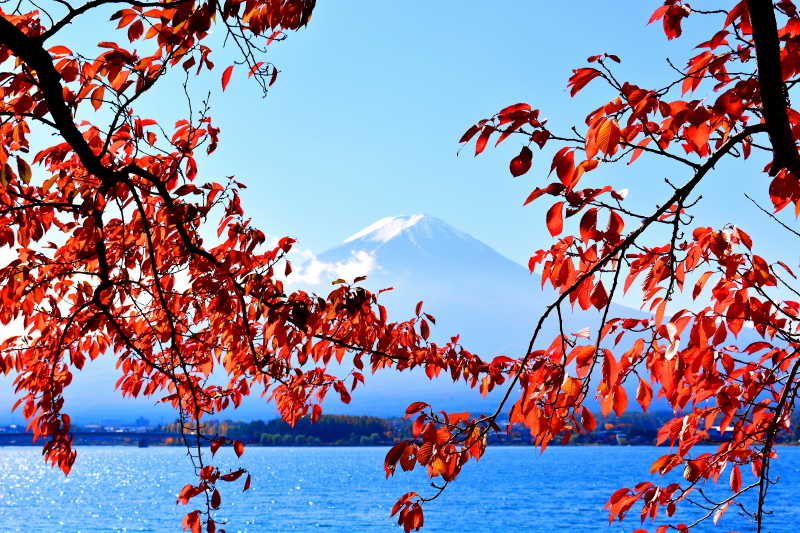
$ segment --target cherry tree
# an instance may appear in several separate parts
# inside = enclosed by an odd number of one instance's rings
[[[800,211],[800,116],[787,101],[800,73],[799,18],[793,1],[744,0],[701,11],[679,0],[667,0],[651,17],[670,39],[680,38],[683,24],[704,24],[708,38],[669,85],[643,88],[615,77],[616,55],[596,54],[567,81],[572,96],[590,84],[605,84],[608,94],[587,116],[586,125],[562,133],[550,128],[533,105],[515,104],[470,128],[460,142],[475,143],[475,154],[512,136],[526,143],[509,164],[514,177],[530,171],[535,149],[557,145],[549,185],[533,190],[525,203],[553,198],[543,228],[558,240],[532,256],[529,265],[560,293],[536,324],[527,352],[486,361],[460,347],[457,336],[443,346],[428,341],[434,319],[418,306],[411,320],[391,323],[377,295],[342,280],[327,297],[286,290],[276,273],[292,271],[286,256],[294,241],[287,237],[271,248],[263,232],[251,225],[239,203],[240,182],[202,177],[200,152],[213,153],[221,139],[206,102],[188,100],[186,117],[171,127],[135,111],[139,101],[157,93],[169,72],[183,73],[187,81],[220,80],[223,90],[234,76],[251,77],[265,92],[277,79],[278,69],[264,58],[266,47],[310,22],[314,0],[176,1],[94,0],[77,6],[61,0],[45,7],[23,0],[0,11],[0,244],[12,257],[0,270],[0,321],[23,331],[0,340],[0,371],[14,374],[21,409],[36,439],[42,439],[45,460],[68,473],[76,458],[64,394],[75,372],[96,357],[116,357],[122,375],[117,386],[125,396],[152,396],[175,407],[198,479],[180,491],[179,503],[202,502],[183,519],[187,530],[216,532],[221,483],[251,478],[244,469],[223,472],[208,459],[223,445],[243,454],[242,442],[203,434],[203,420],[262,388],[288,422],[319,415],[329,390],[346,402],[368,370],[422,368],[430,378],[462,380],[484,393],[500,388],[502,398],[494,414],[444,413],[422,402],[409,406],[414,438],[392,447],[383,463],[387,474],[422,466],[443,491],[469,461],[483,456],[489,433],[525,425],[540,448],[595,428],[596,420],[583,401],[596,396],[604,414],[626,412],[630,403],[625,384],[636,383],[635,399],[645,411],[656,398],[669,403],[677,414],[658,435],[671,449],[650,468],[661,475],[681,468],[686,482],[661,486],[648,480],[610,495],[608,517],[622,519],[636,506],[642,519],[673,515],[679,503],[697,503],[701,509],[694,524],[674,526],[683,531],[706,519],[718,521],[732,505],[749,514],[762,531],[776,433],[788,426],[798,388],[798,291],[791,265],[759,257],[751,237],[740,226],[693,227],[694,192],[722,159],[763,151],[772,159],[766,170],[773,220],[797,237],[796,230],[773,214],[791,205]],[[684,166],[687,178],[647,213],[626,206],[626,192],[611,185],[588,185],[599,166],[665,157]],[[67,27],[109,7],[120,38],[97,43],[101,51],[72,50],[62,38]],[[570,310],[600,309],[599,324],[544,339],[544,321]],[[639,281],[649,319],[609,316],[608,303]],[[408,493],[392,509],[407,532],[423,526],[422,504],[436,497]],[[215,75],[210,46],[217,39],[233,47],[239,57]],[[709,428],[732,429],[732,437],[708,454],[693,447],[711,441]],[[730,495],[713,501],[698,488],[708,481],[729,483]],[[685,287],[700,304],[679,310],[671,303]],[[333,376],[327,365],[346,360],[354,367],[348,376]],[[735,341],[745,326],[762,338],[746,345]],[[756,508],[743,506],[741,494],[756,492]],[[55,142],[41,148],[30,141],[50,133]],[[205,228],[216,228],[219,242],[204,243]],[[209,378],[214,372],[228,376],[224,386]],[[498,426],[503,412],[509,416],[510,428]]]
[[[460,141],[465,146],[474,141],[474,155],[513,136],[525,143],[508,165],[514,178],[530,171],[535,150],[556,145],[548,185],[534,189],[523,203],[551,201],[543,226],[557,241],[532,255],[528,266],[559,294],[538,320],[525,355],[495,359],[486,369],[470,368],[462,376],[484,393],[504,386],[498,409],[488,416],[442,413],[422,402],[409,406],[407,415],[414,418],[414,439],[394,446],[385,457],[387,477],[399,466],[406,471],[422,465],[440,490],[429,497],[409,492],[392,509],[407,532],[424,524],[422,507],[454,480],[467,462],[484,454],[488,432],[525,426],[543,452],[554,438],[566,445],[575,434],[594,430],[597,421],[584,402],[596,397],[604,415],[625,413],[634,399],[626,392],[635,386],[635,400],[645,412],[656,399],[669,403],[676,416],[659,431],[657,442],[670,447],[649,469],[662,476],[675,469],[683,474],[684,483],[657,483],[650,479],[613,493],[606,505],[611,522],[636,509],[641,521],[667,519],[656,525],[656,532],[687,531],[707,519],[717,523],[732,506],[751,519],[762,532],[769,488],[776,481],[770,474],[776,434],[789,426],[798,391],[800,362],[800,291],[789,258],[772,262],[762,257],[745,229],[732,224],[716,228],[693,225],[698,188],[724,158],[747,157],[757,149],[772,161],[764,169],[771,209],[761,208],[789,242],[800,233],[774,214],[790,206],[800,214],[800,113],[790,107],[789,94],[800,79],[800,16],[793,1],[742,0],[699,11],[681,0],[666,0],[649,19],[671,40],[681,37],[683,24],[702,25],[707,35],[682,70],[663,63],[676,76],[664,86],[641,86],[619,80],[614,68],[622,57],[605,53],[588,57],[588,65],[574,70],[566,85],[573,97],[590,84],[604,84],[606,97],[592,106],[584,124],[562,133],[551,128],[534,105],[514,104],[469,128]],[[683,185],[673,185],[648,213],[626,205],[627,190],[596,182],[592,171],[612,164],[640,162],[647,158],[681,164],[685,175]],[[642,307],[652,318],[610,316],[608,303],[636,283],[642,284]],[[578,331],[564,331],[562,313],[593,309],[601,312],[595,326]],[[696,505],[699,512],[692,524],[674,524],[669,520],[680,504]],[[701,489],[708,482],[729,484],[727,496],[712,498]],[[562,326],[559,336],[545,339],[544,321],[553,315]],[[681,310],[674,299],[682,291],[690,291],[695,304]],[[756,342],[736,342],[745,326],[760,337]],[[722,443],[709,432],[715,427],[732,435]],[[498,417],[507,412],[510,422],[506,428],[498,427]],[[755,505],[745,506],[744,494],[755,493]],[[716,444],[710,452],[695,445]]]
[[[42,439],[44,459],[68,474],[76,458],[65,393],[75,373],[97,357],[115,357],[122,374],[116,385],[123,396],[148,396],[173,406],[198,479],[181,489],[178,503],[202,502],[183,519],[186,530],[216,532],[215,510],[221,506],[220,485],[245,477],[244,490],[251,485],[247,470],[222,471],[209,460],[221,446],[231,446],[239,457],[245,451],[242,442],[204,433],[204,419],[239,402],[254,390],[265,391],[286,421],[320,417],[323,399],[331,389],[344,403],[363,378],[363,368],[405,370],[430,361],[452,361],[452,365],[483,364],[454,341],[441,347],[427,341],[434,318],[421,312],[406,322],[391,322],[375,294],[340,280],[328,296],[286,291],[278,274],[292,271],[286,256],[295,240],[287,237],[270,247],[264,233],[251,225],[240,205],[241,182],[206,178],[198,163],[216,150],[222,135],[210,117],[208,101],[199,102],[187,96],[185,117],[173,126],[136,112],[136,106],[158,92],[170,71],[185,76],[184,88],[195,79],[211,80],[224,90],[234,75],[253,79],[265,92],[276,81],[279,70],[264,58],[267,46],[309,23],[315,0],[163,0],[92,0],[78,5],[61,0],[43,5],[25,0],[0,8],[0,245],[10,258],[0,269],[0,323],[22,331],[0,339],[0,373],[13,374],[18,403],[35,440]],[[77,50],[63,37],[68,26],[92,27],[102,15],[109,16],[119,38],[97,43],[98,50]],[[235,49],[238,58],[216,75],[210,47],[225,44]],[[354,368],[346,377],[328,372],[328,365],[345,361]],[[209,245],[203,239],[216,230],[218,241]],[[55,139],[38,148],[33,139]]]

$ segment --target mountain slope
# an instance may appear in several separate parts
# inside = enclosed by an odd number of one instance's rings
[[[387,306],[391,319],[400,321],[413,317],[417,301],[424,301],[424,310],[437,318],[431,340],[441,344],[458,334],[465,348],[487,360],[501,354],[517,358],[527,353],[531,336],[545,308],[558,297],[551,288],[541,289],[540,274],[530,274],[526,268],[501,255],[485,244],[434,217],[419,215],[384,218],[302,265],[287,280],[287,290],[302,289],[320,293],[330,290],[332,280],[341,277],[351,282],[357,276],[369,275],[363,285],[374,291],[390,287],[395,289],[381,294],[380,301]],[[332,393],[324,406],[326,412],[386,416],[399,415],[413,401],[427,401],[439,409],[480,412],[494,411],[499,400],[496,392],[485,399],[461,382],[453,384],[447,375],[431,382],[420,372],[402,373],[383,371],[367,378],[367,384],[356,389],[351,405],[342,405]],[[164,405],[155,406],[153,399],[123,400],[113,386],[119,376],[114,357],[101,357],[78,372],[66,395],[66,409],[84,423],[95,422],[103,418],[131,420],[141,415],[154,420],[174,418],[174,413]],[[275,409],[256,394],[237,410],[220,414],[220,418],[249,419],[275,417]],[[568,334],[598,323],[599,314],[595,311],[572,313],[566,305],[563,310],[564,332]],[[549,318],[536,343],[537,349],[549,345],[559,330],[554,316]],[[12,406],[10,378],[0,378],[0,406]],[[639,311],[611,304],[610,316],[646,317]],[[0,423],[11,417],[7,411],[0,413]],[[343,366],[336,370],[345,375],[351,368]]]
[[[521,357],[527,352],[532,333],[546,308],[558,295],[550,288],[541,289],[540,274],[530,274],[527,269],[501,255],[485,244],[434,217],[419,214],[385,218],[359,232],[305,264],[301,270],[327,273],[330,281],[340,276],[349,281],[360,275],[369,275],[364,285],[373,290],[390,287],[395,289],[380,296],[390,312],[390,318],[401,320],[411,317],[416,303],[422,299],[426,311],[438,319],[432,335],[433,341],[442,342],[459,333],[461,345],[486,360],[498,355]],[[448,410],[493,410],[500,397],[486,400],[462,383],[452,384],[447,376],[431,382],[421,375],[405,376],[390,372],[381,372],[368,378],[366,388],[356,391],[352,404],[345,406],[331,404],[326,407],[329,412],[386,415],[397,414],[413,401],[422,400]],[[564,310],[564,332],[571,333],[596,323],[600,315],[595,311],[571,314],[568,304]],[[556,317],[551,316],[536,342],[537,347],[547,346],[558,333]],[[611,304],[610,316],[646,317],[639,311]],[[321,286],[331,282],[320,275],[317,280]]]

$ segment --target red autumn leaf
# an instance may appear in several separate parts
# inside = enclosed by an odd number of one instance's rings
[[[48,49],[48,52],[58,57],[61,56],[73,55],[73,51],[65,46],[59,46],[54,46]]]
[[[243,443],[242,442],[238,440],[233,440],[234,451],[238,458],[239,457],[243,456],[244,450],[245,448]]]
[[[563,207],[565,202],[558,202],[549,208],[546,217],[546,223],[548,230],[552,236],[558,236],[563,230]]]
[[[416,464],[416,458],[417,446],[413,443],[407,445],[400,459],[400,464],[403,471],[410,471],[414,469]]]
[[[229,482],[237,480],[240,477],[246,472],[244,469],[239,469],[239,470],[220,476],[220,479]]]
[[[560,150],[554,157],[551,167],[551,171],[556,170],[557,174],[563,185],[567,186],[571,185],[575,168],[574,165],[574,151],[566,147]]]
[[[580,68],[582,69],[573,70],[573,75],[569,80],[568,88],[571,87],[570,96],[574,96],[593,79],[603,74],[599,70],[592,68]]]
[[[524,103],[519,103],[507,107],[501,110],[497,115],[506,115],[514,113],[521,111],[531,111],[532,107],[528,104]]]
[[[628,401],[627,393],[624,388],[620,386],[616,390],[614,396],[614,400],[613,407],[614,411],[618,417],[621,417],[627,409]]]
[[[396,465],[402,456],[409,441],[403,441],[393,446],[387,454],[384,463],[384,468],[387,478],[393,475]]]
[[[747,0],[740,0],[728,13],[723,27],[726,28],[733,23],[735,23],[737,19],[743,16],[747,11]]]
[[[730,477],[730,484],[731,488],[734,493],[738,493],[741,491],[742,485],[741,473],[738,465],[733,465]]]
[[[474,135],[481,131],[481,127],[478,125],[472,125],[464,134],[459,141],[459,143],[465,143],[470,141]]]
[[[234,65],[229,65],[231,66],[227,67],[223,74],[222,79],[222,87],[223,91],[226,89],[231,77],[234,67]]]
[[[596,133],[596,144],[598,148],[608,156],[612,155],[616,152],[621,139],[619,126],[615,120],[605,120]]]
[[[424,415],[420,415],[415,421],[412,427],[412,433],[415,438],[421,434],[426,421],[426,417]]]
[[[130,43],[140,38],[144,32],[144,26],[141,20],[138,20],[129,26],[128,31],[128,36]]]
[[[210,449],[213,457],[218,450],[224,443],[224,439],[219,438],[215,438],[211,443],[210,445]]]
[[[541,196],[545,194],[557,195],[564,191],[565,187],[559,183],[552,183],[547,187],[543,189],[538,188],[533,191],[528,197],[523,205],[527,205]]]
[[[422,319],[420,322],[420,334],[423,339],[426,340],[429,338],[430,334],[430,328],[426,320]]]
[[[756,282],[760,285],[770,285],[774,284],[772,281],[772,276],[767,262],[759,256],[755,255],[752,257],[753,271]]]
[[[105,87],[103,86],[95,88],[91,95],[91,103],[95,110],[99,110],[104,103],[103,98],[104,100]]]
[[[641,406],[643,411],[646,412],[651,402],[653,397],[653,393],[652,389],[646,380],[639,378],[639,384],[637,390],[636,397],[637,401]]]
[[[594,417],[587,407],[582,406],[581,424],[587,432],[592,432],[596,427],[596,421]]]
[[[493,133],[497,130],[492,126],[488,125],[484,125],[476,143],[475,156],[481,153],[485,148],[492,133]]]
[[[581,238],[585,240],[592,238],[594,230],[596,232],[597,215],[598,211],[596,208],[588,209],[581,219],[580,226],[579,225]]]
[[[609,302],[607,293],[605,289],[602,281],[599,281],[595,287],[591,295],[591,304],[599,310],[607,306]]]
[[[413,415],[423,410],[429,406],[429,404],[424,402],[415,402],[410,405],[406,410],[406,416],[403,418],[408,418]]]
[[[513,177],[517,177],[526,173],[531,168],[533,153],[527,146],[524,146],[519,155],[512,159],[510,163],[510,171]]]
[[[702,291],[705,285],[709,278],[713,273],[712,271],[708,271],[703,274],[698,280],[693,290],[693,299],[696,299]]]

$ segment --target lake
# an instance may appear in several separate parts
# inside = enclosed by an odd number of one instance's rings
[[[426,504],[424,532],[536,532],[575,531],[630,532],[640,527],[653,531],[653,524],[640,525],[636,506],[625,521],[610,526],[603,506],[614,490],[644,481],[660,482],[659,477],[649,475],[649,465],[669,449],[646,447],[550,447],[543,455],[531,447],[490,447],[479,464],[471,463],[439,499]],[[174,506],[177,492],[192,479],[185,450],[173,447],[82,447],[69,478],[45,465],[37,447],[0,447],[0,529],[1,533],[180,532],[181,517],[194,507]],[[241,494],[243,478],[222,488],[223,505],[217,518],[228,518],[227,532],[403,532],[388,513],[397,499],[410,490],[429,495],[434,492],[423,472],[401,473],[386,481],[382,466],[386,447],[327,447],[269,448],[249,447],[240,460],[228,448],[221,451],[215,464],[229,468],[247,467],[253,474],[252,489]],[[794,531],[800,520],[800,508],[795,503],[800,493],[800,447],[780,447],[772,471],[782,479],[770,492],[769,507],[775,511],[766,529],[774,533]],[[756,531],[731,508],[716,528],[709,522],[697,532]],[[728,472],[708,494],[726,494]],[[677,514],[687,523],[698,514],[695,508]],[[743,481],[752,479],[748,469]]]

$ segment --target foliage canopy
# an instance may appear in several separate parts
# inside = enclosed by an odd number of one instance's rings
[[[731,506],[736,506],[762,530],[767,492],[774,481],[769,474],[776,433],[789,426],[797,395],[800,352],[796,278],[786,258],[771,263],[755,253],[755,245],[744,229],[732,224],[721,228],[692,226],[697,188],[723,157],[748,157],[755,148],[770,154],[768,190],[774,213],[792,205],[800,215],[800,115],[789,106],[789,95],[800,73],[799,16],[793,1],[744,0],[701,11],[680,0],[665,0],[648,22],[661,24],[668,40],[681,37],[683,24],[704,23],[709,37],[667,86],[646,88],[616,78],[614,68],[620,57],[605,53],[588,57],[589,66],[574,70],[567,87],[573,97],[589,84],[605,83],[612,97],[587,114],[585,126],[564,134],[550,129],[533,105],[514,104],[469,128],[460,141],[466,145],[474,140],[476,156],[496,137],[495,146],[514,134],[526,142],[509,164],[514,178],[530,171],[534,149],[555,144],[559,147],[550,167],[551,183],[531,192],[524,204],[556,197],[546,214],[545,227],[558,242],[530,257],[529,267],[560,292],[558,298],[545,310],[534,331],[527,355],[507,361],[509,370],[483,376],[482,385],[487,391],[509,379],[504,397],[495,415],[474,420],[437,415],[422,406],[409,407],[409,416],[423,410],[418,423],[420,441],[398,446],[387,457],[388,472],[412,451],[417,461],[448,483],[470,457],[481,457],[481,440],[508,403],[511,423],[526,427],[543,451],[554,437],[567,444],[575,433],[592,430],[597,423],[583,401],[591,394],[599,400],[603,413],[622,415],[630,407],[625,383],[637,383],[635,399],[645,412],[656,397],[669,403],[677,415],[659,430],[658,443],[669,443],[671,451],[652,464],[651,473],[665,474],[679,467],[686,482],[660,486],[648,480],[614,493],[606,505],[610,520],[623,519],[638,504],[640,518],[656,520],[661,510],[673,517],[679,502],[696,504],[702,509],[695,523],[657,525],[657,533],[665,533],[671,526],[685,532],[708,518],[717,523]],[[624,204],[628,191],[588,183],[597,167],[627,160],[629,165],[641,157],[666,158],[685,166],[686,183],[673,186],[651,212],[635,212]],[[542,339],[544,321],[550,314],[560,316],[568,307],[601,310],[600,324],[576,332],[564,331],[554,339]],[[642,286],[642,307],[653,313],[652,319],[609,317],[608,302],[638,281]],[[412,493],[400,500],[395,508],[407,530],[422,525],[421,497]],[[716,501],[699,490],[703,483],[728,480],[731,495]],[[697,444],[714,443],[710,429],[732,429],[732,438],[711,452],[693,450]],[[698,306],[678,310],[672,300],[687,287]],[[744,345],[735,341],[745,327],[753,329],[761,339]],[[758,493],[755,508],[746,508],[739,497],[750,490]],[[762,208],[792,239],[800,233]],[[659,240],[658,227],[666,228],[667,240]]]
[[[68,473],[76,458],[62,392],[87,359],[115,353],[123,374],[118,385],[124,395],[154,395],[176,407],[199,479],[182,490],[178,501],[206,500],[183,521],[191,531],[217,531],[213,510],[221,506],[220,483],[245,476],[245,469],[224,473],[208,462],[200,447],[230,445],[241,456],[243,443],[225,437],[207,438],[200,431],[205,416],[240,402],[256,384],[266,388],[286,421],[320,417],[324,397],[331,388],[346,402],[363,377],[361,370],[424,368],[428,376],[461,379],[485,393],[502,386],[506,389],[495,414],[443,413],[422,402],[409,406],[414,438],[395,445],[385,457],[386,475],[423,466],[443,490],[471,459],[480,459],[500,414],[508,410],[511,425],[525,426],[543,451],[555,437],[562,443],[597,424],[583,400],[595,394],[604,413],[624,414],[630,404],[625,383],[638,383],[635,399],[646,411],[656,397],[668,402],[678,414],[659,431],[658,441],[672,448],[650,468],[654,474],[681,468],[686,483],[663,486],[647,481],[612,494],[607,506],[612,522],[639,506],[641,519],[673,515],[679,503],[703,502],[695,523],[675,526],[683,532],[708,518],[717,523],[731,506],[738,506],[762,528],[776,433],[788,424],[795,407],[800,361],[798,290],[789,260],[771,262],[756,254],[752,239],[741,227],[693,227],[694,192],[722,158],[749,156],[753,149],[769,153],[768,189],[775,213],[791,206],[800,214],[800,115],[787,100],[800,75],[800,16],[793,1],[743,0],[700,11],[679,0],[666,0],[650,18],[671,39],[680,38],[684,23],[706,23],[709,37],[669,85],[644,88],[614,77],[615,55],[595,55],[567,81],[571,96],[590,84],[606,83],[611,96],[588,114],[585,125],[566,134],[551,130],[533,105],[515,104],[472,126],[460,140],[480,154],[492,139],[523,138],[525,145],[509,164],[513,177],[529,172],[535,149],[557,144],[549,185],[532,191],[525,204],[553,197],[544,225],[557,242],[531,256],[529,267],[560,292],[541,317],[525,354],[486,361],[460,347],[457,336],[443,347],[428,341],[434,318],[421,310],[409,322],[391,323],[375,294],[343,281],[325,298],[299,291],[287,295],[275,270],[292,271],[285,256],[294,241],[288,237],[266,250],[264,233],[250,225],[239,204],[240,182],[204,182],[196,160],[198,149],[212,154],[220,138],[204,103],[170,129],[134,111],[134,104],[171,70],[185,71],[188,78],[212,69],[209,29],[215,24],[241,54],[238,65],[266,91],[279,75],[276,67],[259,59],[266,45],[309,23],[314,0],[136,1],[94,0],[78,7],[60,1],[47,12],[23,2],[0,18],[0,245],[15,250],[14,258],[0,270],[1,324],[21,323],[25,332],[0,342],[0,372],[15,372],[21,407],[35,436],[45,439],[44,458]],[[646,214],[625,207],[627,191],[587,184],[598,166],[641,158],[667,158],[684,166],[687,178]],[[101,42],[102,54],[90,58],[57,42],[63,29],[89,11],[114,4],[122,43]],[[596,327],[542,339],[544,320],[571,307],[603,311]],[[638,280],[651,320],[608,316],[608,302]],[[422,504],[431,499],[412,492],[403,496],[392,509],[407,532],[423,525]],[[731,495],[716,502],[701,496],[700,484],[726,479]],[[695,452],[714,426],[734,432],[712,452]],[[31,152],[31,127],[55,133],[59,142]],[[344,380],[327,373],[328,363],[348,358],[356,369]],[[673,309],[672,298],[686,287],[700,303],[691,309]],[[217,245],[205,246],[200,231],[220,214]],[[758,342],[738,346],[735,337],[747,326],[762,337]],[[206,379],[217,367],[229,375],[227,385],[210,385]],[[747,510],[737,498],[748,490],[758,493],[756,508]],[[236,70],[229,64],[220,76],[223,90]],[[667,228],[667,240],[650,242],[658,227]],[[800,233],[767,212],[793,239]]]

